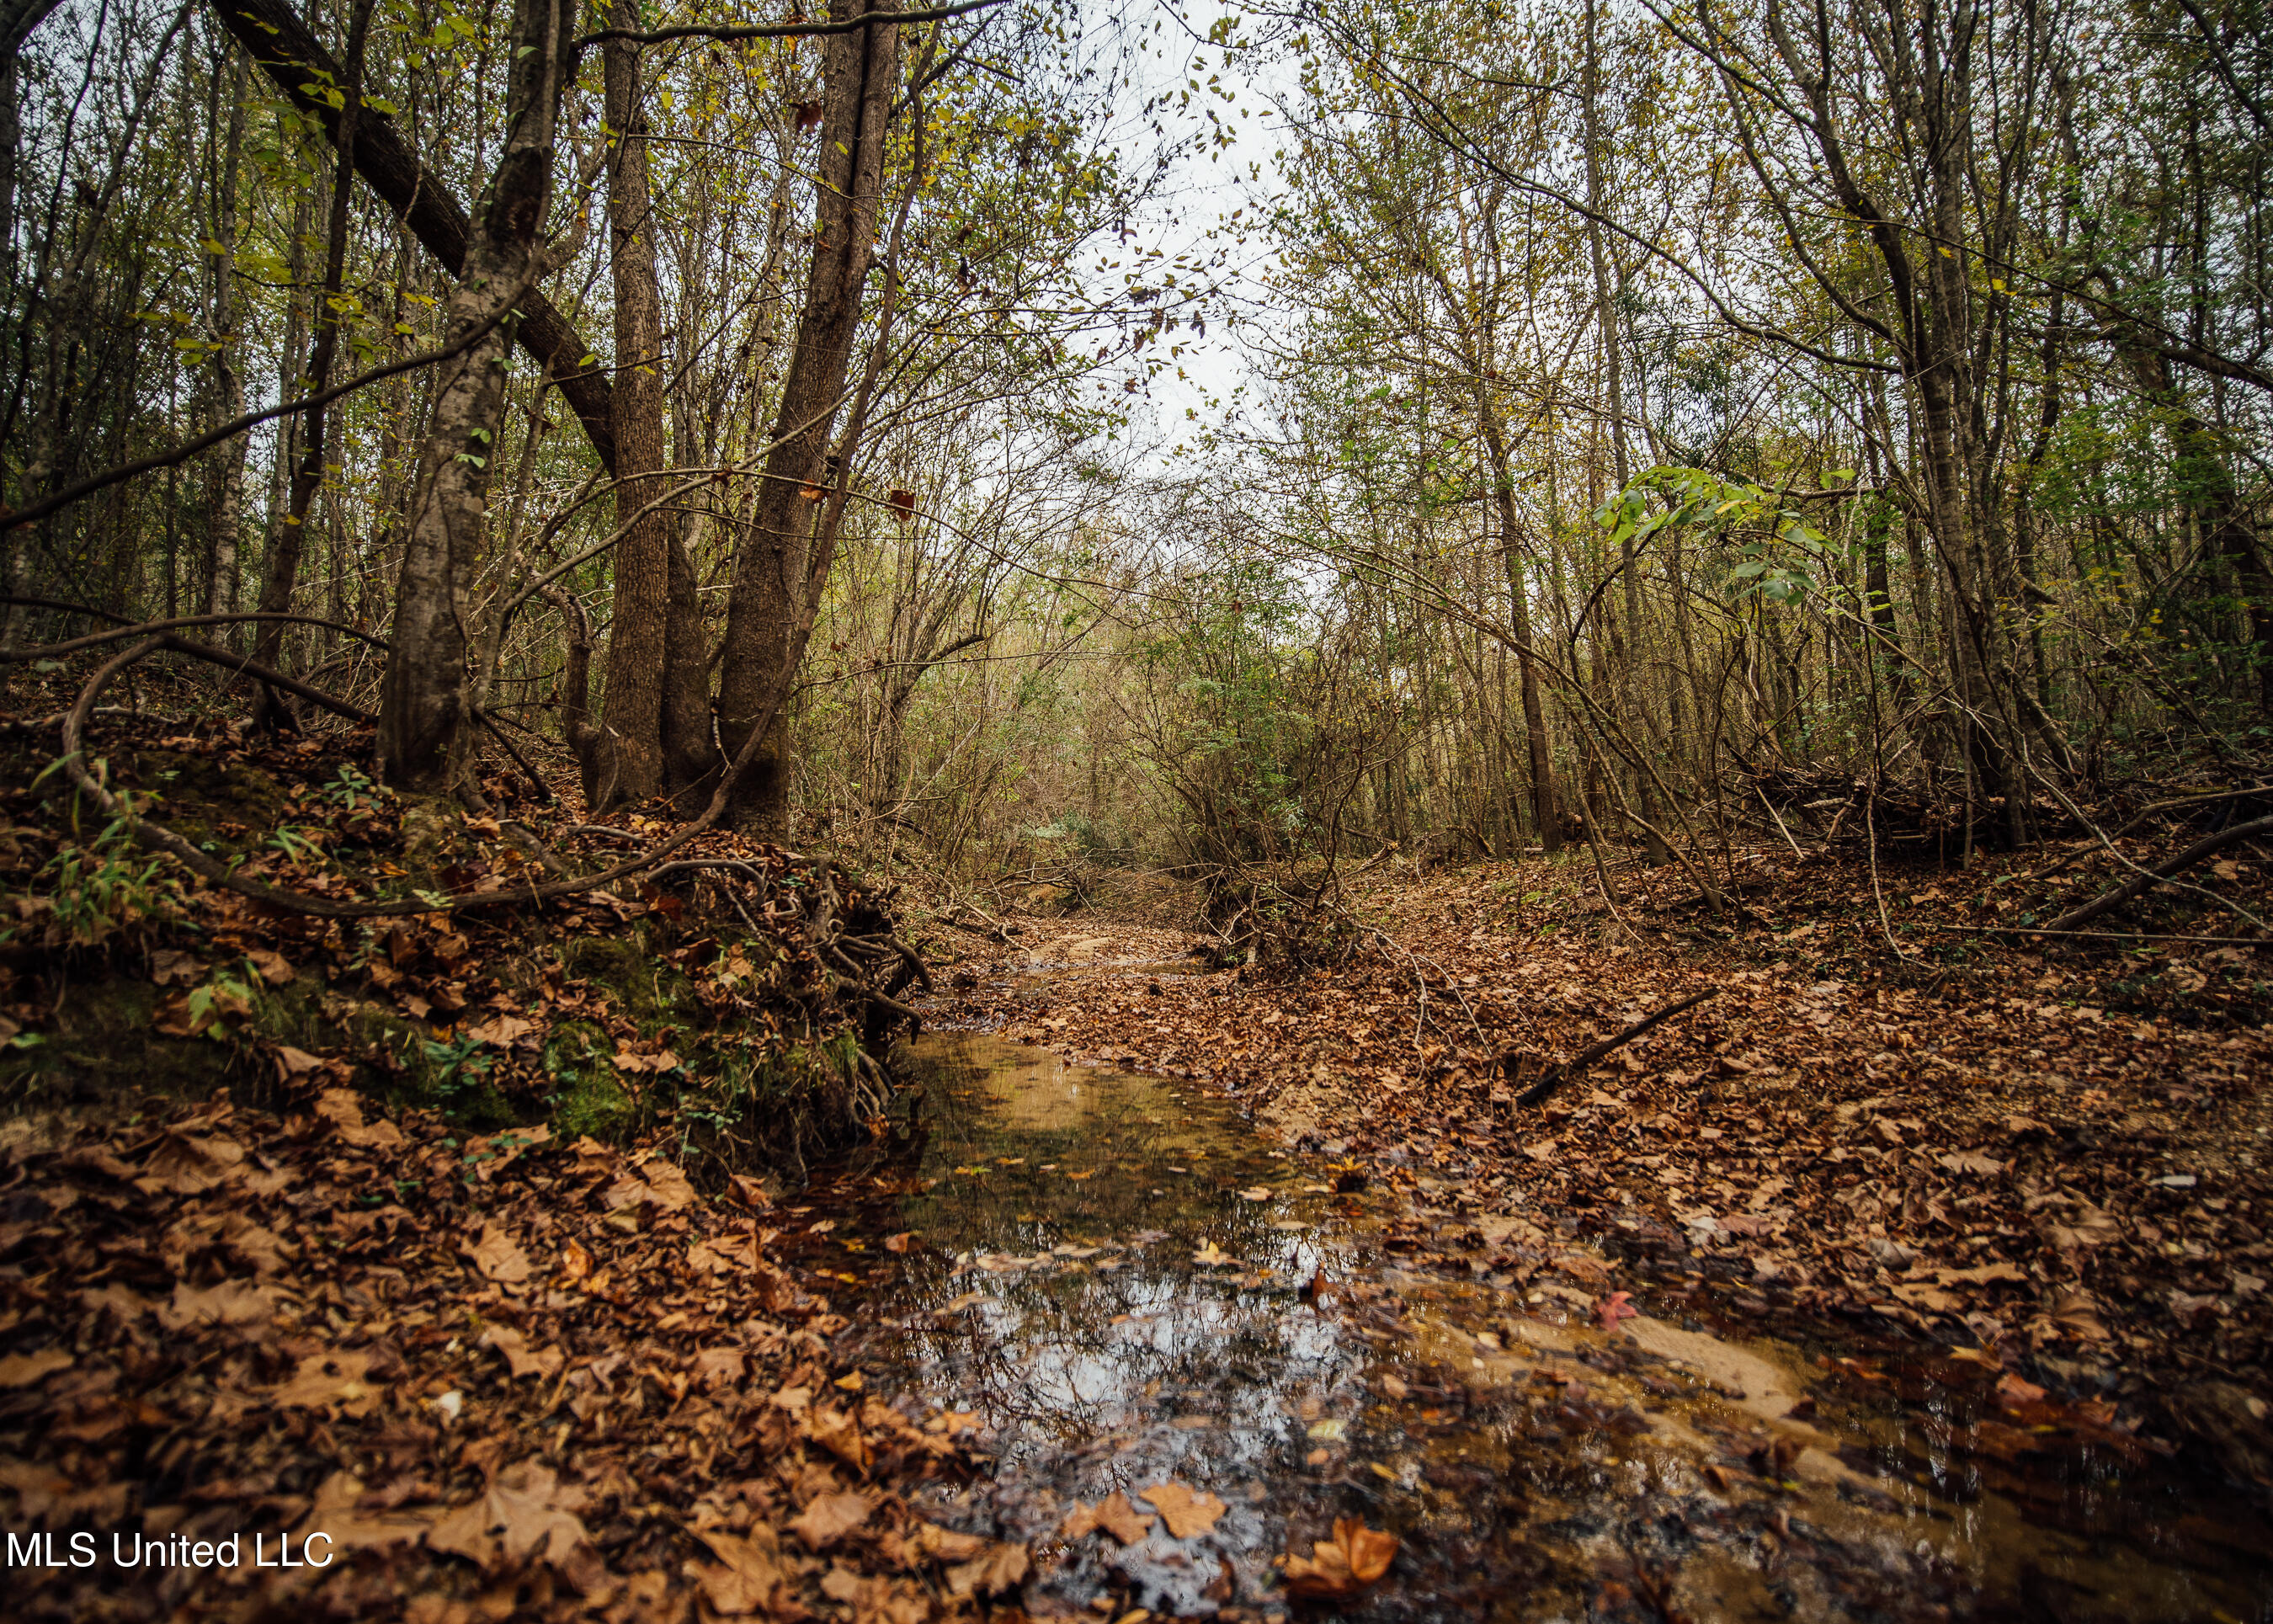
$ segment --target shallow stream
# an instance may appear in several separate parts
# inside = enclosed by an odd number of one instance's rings
[[[1356,1173],[1291,1154],[1257,1133],[1232,1102],[1174,1079],[1084,1066],[984,1034],[944,1033],[911,1045],[898,1069],[920,1092],[911,1132],[828,1172],[784,1214],[784,1241],[843,1283],[836,1297],[873,1381],[973,1417],[998,1468],[988,1482],[934,1487],[925,1513],[945,1525],[1028,1541],[1037,1559],[1023,1601],[1035,1616],[1538,1620],[1944,1619],[2273,1620],[2273,1538],[2234,1503],[2208,1500],[2119,1436],[1999,1418],[1988,1387],[1924,1367],[1843,1363],[1777,1341],[1737,1341],[1644,1315],[1602,1331],[1594,1308],[1607,1292],[1583,1249],[1536,1230],[1548,1267],[1526,1281],[1414,1274],[1385,1244],[1388,1221],[1430,1195],[1362,1188]],[[1386,1577],[1339,1600],[1289,1602],[1278,1565],[1352,1516],[1401,1542]],[[1179,1538],[1159,1515],[1130,1544],[1103,1530],[1061,1539],[1069,1514],[1121,1492],[1139,1518],[1163,1508],[1144,1492],[1166,1484],[1212,1496]]]

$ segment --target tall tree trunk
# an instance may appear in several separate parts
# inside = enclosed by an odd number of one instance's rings
[[[516,0],[511,25],[506,132],[481,222],[467,250],[463,272],[447,303],[448,331],[467,346],[438,369],[434,405],[406,526],[392,649],[382,688],[378,743],[380,769],[390,784],[417,793],[450,789],[463,767],[462,725],[468,718],[466,594],[480,555],[492,461],[501,425],[515,308],[529,297],[546,267],[538,242],[549,204],[559,93],[571,69],[574,8],[570,0]]]
[[[312,312],[312,336],[304,387],[312,395],[329,387],[337,352],[355,170],[354,156],[363,102],[362,86],[365,46],[374,0],[356,0],[349,22],[342,107],[334,133],[336,153],[327,223],[326,259],[321,290]],[[324,478],[328,452],[329,411],[318,403],[303,415],[299,460],[292,478],[287,509],[267,557],[259,608],[265,614],[290,613],[312,504]],[[259,627],[253,659],[261,665],[276,665],[286,627],[274,620]],[[291,717],[273,688],[263,687],[256,716],[265,725],[288,724]]]
[[[1519,529],[1505,439],[1497,411],[1479,384],[1481,426],[1489,457],[1511,603],[1512,628],[1519,643],[1519,684],[1528,749],[1533,818],[1544,852],[1551,855],[1561,848],[1562,838],[1542,693],[1534,651],[1535,644],[1522,561],[1517,538]]]
[[[211,352],[210,412],[214,422],[230,421],[244,410],[244,390],[239,362],[244,348],[237,323],[235,257],[237,233],[238,192],[248,86],[241,64],[231,61],[225,79],[217,70],[215,90],[228,98],[221,177],[214,199],[212,236],[219,249],[212,257],[208,300]],[[238,435],[206,455],[206,580],[203,610],[207,615],[236,612],[238,568],[247,449],[247,438]],[[225,629],[219,640],[231,640]]]
[[[608,198],[614,310],[613,427],[616,448],[618,524],[629,527],[615,548],[613,599],[600,722],[574,741],[581,758],[587,805],[595,813],[650,799],[664,788],[663,716],[670,599],[670,519],[661,508],[640,513],[664,490],[665,480],[649,477],[665,466],[664,424],[665,391],[639,45],[618,39],[604,44],[605,117],[613,148]],[[613,0],[609,20],[616,27],[637,29],[640,0]]]
[[[719,726],[726,751],[738,754],[758,719],[773,711],[770,735],[759,745],[734,793],[737,823],[769,838],[786,836],[790,778],[784,709],[776,703],[791,685],[807,589],[810,536],[835,470],[825,466],[832,430],[843,400],[880,211],[885,129],[898,75],[898,28],[878,23],[829,39],[820,146],[814,259],[803,311],[747,540],[735,560],[720,684]],[[896,0],[846,0],[843,17],[897,11]]]

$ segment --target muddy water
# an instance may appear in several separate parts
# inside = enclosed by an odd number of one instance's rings
[[[1433,1279],[1405,1272],[1382,1239],[1395,1199],[1271,1145],[1226,1101],[1176,1080],[1082,1066],[982,1034],[944,1034],[912,1045],[900,1069],[921,1090],[908,1134],[829,1173],[786,1214],[790,1242],[844,1284],[838,1300],[874,1380],[974,1417],[997,1467],[990,1481],[932,1489],[926,1514],[945,1525],[1029,1541],[1037,1559],[1023,1602],[1035,1616],[1174,1615],[1264,1620],[1293,1613],[1273,1565],[1350,1515],[1398,1535],[1402,1549],[1384,1581],[1339,1605],[1339,1616],[1370,1619],[1937,1619],[2273,1620],[2273,1541],[2158,1477],[2152,1462],[2116,1446],[2026,1438],[1984,1474],[1973,1455],[1977,1405],[1894,1370],[1834,1380],[1824,1362],[1779,1342],[1736,1342],[1645,1316],[1602,1332],[1587,1289]],[[1068,1513],[1121,1490],[1146,1514],[1145,1489],[1166,1483],[1218,1496],[1225,1508],[1207,1530],[1180,1539],[1158,1518],[1130,1545],[1102,1531],[1060,1539]]]

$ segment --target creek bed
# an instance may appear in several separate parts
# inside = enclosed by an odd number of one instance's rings
[[[988,1481],[926,1489],[923,1512],[942,1525],[1028,1542],[1036,1560],[1021,1601],[1033,1616],[1412,1619],[1979,1619],[2273,1620],[2273,1540],[2237,1501],[2209,1500],[2119,1440],[2044,1438],[1986,1452],[1979,1396],[1898,1367],[1834,1380],[1831,1362],[1777,1340],[1735,1341],[1644,1315],[1602,1332],[1582,1290],[1414,1274],[1383,1243],[1402,1199],[1272,1144],[1227,1100],[1185,1081],[1079,1064],[980,1033],[927,1034],[897,1057],[917,1101],[905,1132],[826,1170],[782,1215],[785,1244],[835,1278],[858,1359],[875,1383],[971,1418],[996,1466]],[[1351,1516],[1398,1536],[1401,1548],[1385,1579],[1339,1602],[1289,1601],[1276,1564]],[[1179,1538],[1159,1515],[1129,1544],[1103,1530],[1061,1538],[1069,1515],[1121,1492],[1142,1518],[1157,1485],[1177,1485],[1224,1503],[1210,1526]]]

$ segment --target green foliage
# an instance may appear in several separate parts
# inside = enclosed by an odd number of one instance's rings
[[[1752,598],[1770,605],[1797,605],[1815,587],[1842,548],[1809,523],[1801,513],[1757,485],[1728,479],[1703,470],[1667,465],[1647,470],[1592,515],[1595,523],[1609,532],[1609,544],[1615,550],[1632,541],[1637,551],[1659,534],[1677,529],[1698,531],[1728,553],[1724,580],[1732,602]],[[1652,496],[1664,505],[1653,510]]]
[[[169,858],[139,854],[124,818],[109,823],[88,845],[66,845],[38,872],[34,883],[47,918],[46,944],[82,951],[100,950],[120,937],[136,937],[177,913],[183,898]],[[0,940],[14,940],[32,928],[29,921],[18,921],[0,931]]]

